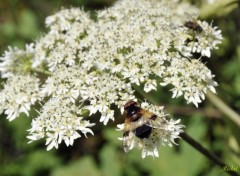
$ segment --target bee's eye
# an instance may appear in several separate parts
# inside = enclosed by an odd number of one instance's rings
[[[139,108],[135,106],[130,106],[127,111],[127,115],[130,116],[131,116],[137,112]]]

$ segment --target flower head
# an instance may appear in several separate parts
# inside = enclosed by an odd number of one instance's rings
[[[75,139],[79,138],[81,134],[92,133],[92,123],[85,119],[86,114],[90,115],[100,112],[99,121],[106,125],[110,120],[114,120],[114,113],[113,104],[117,106],[123,114],[125,102],[130,99],[138,100],[138,96],[135,92],[138,88],[145,92],[156,91],[163,86],[170,85],[173,98],[183,96],[187,103],[192,103],[196,106],[204,100],[207,90],[214,92],[217,83],[213,80],[214,76],[201,60],[193,58],[193,53],[198,53],[202,56],[210,57],[212,50],[217,48],[222,39],[221,31],[204,21],[198,20],[196,16],[198,9],[190,4],[174,0],[148,0],[120,0],[111,7],[97,12],[94,20],[84,9],[73,8],[64,9],[46,19],[46,25],[50,31],[34,43],[26,46],[25,50],[9,48],[0,59],[0,72],[2,78],[8,78],[1,93],[0,104],[0,112],[5,112],[8,119],[13,120],[22,112],[28,113],[30,106],[39,101],[42,106],[37,117],[33,119],[28,138],[32,141],[45,137],[47,138],[48,149],[55,148],[63,141],[68,145],[72,145]],[[182,125],[177,121],[167,119],[165,114],[154,106],[141,104],[143,107],[159,116],[156,121],[159,125],[153,128],[153,132],[149,139],[140,140],[130,133],[133,139],[131,147],[139,147],[143,149],[143,158],[147,155],[157,156],[157,147],[162,144],[171,145],[182,130]],[[194,17],[194,21],[187,19],[185,12],[187,8],[189,15]],[[192,27],[186,24],[194,24],[199,27]]]

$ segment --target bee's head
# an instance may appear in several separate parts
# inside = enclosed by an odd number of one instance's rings
[[[136,102],[132,100],[128,101],[124,106],[124,109],[126,113],[130,116],[132,116],[134,114],[140,109]]]
[[[124,110],[127,111],[130,107],[137,106],[137,103],[135,101],[131,100],[127,102],[124,106]]]

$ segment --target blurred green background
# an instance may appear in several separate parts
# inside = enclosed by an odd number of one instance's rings
[[[150,175],[157,176],[215,176],[228,175],[225,171],[217,166],[206,158],[184,141],[179,141],[179,145],[172,148],[166,147],[160,147],[159,151],[160,157],[141,159],[141,155],[140,151],[134,150],[127,154],[124,153],[121,142],[117,138],[122,136],[122,133],[115,130],[117,123],[123,123],[123,117],[116,116],[117,121],[106,126],[100,125],[94,128],[95,136],[89,136],[88,139],[83,138],[76,140],[73,147],[67,147],[63,144],[56,150],[46,151],[45,141],[40,141],[28,144],[26,129],[30,129],[31,119],[26,117],[21,117],[10,123],[9,123],[3,115],[0,119],[0,176],[40,176],[44,175],[57,176],[86,176],[146,176]],[[201,18],[209,22],[213,21],[213,25],[217,25],[222,31],[224,38],[223,44],[214,52],[212,57],[206,63],[215,75],[219,85],[217,88],[218,96],[228,105],[237,112],[240,113],[240,0],[221,0],[211,4],[207,4],[207,1],[188,0],[192,3],[197,5],[201,10]],[[186,132],[200,143],[223,159],[227,163],[231,166],[237,167],[240,174],[240,129],[217,109],[207,100],[197,109],[192,105],[186,105],[182,98],[176,99],[170,99],[171,94],[166,88],[158,92],[154,92],[148,95],[156,98],[157,103],[166,106],[166,110],[178,118],[182,118],[182,123],[186,125]],[[23,48],[26,43],[32,42],[47,32],[44,23],[46,17],[56,12],[63,7],[84,7],[84,9],[90,11],[105,8],[111,5],[115,0],[54,0],[50,1],[44,0],[0,0],[0,56],[8,46],[16,46]]]

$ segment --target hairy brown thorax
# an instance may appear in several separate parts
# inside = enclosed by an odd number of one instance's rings
[[[201,26],[196,22],[192,21],[188,21],[184,23],[184,26],[188,28],[194,30],[192,31],[202,32],[203,30]]]

